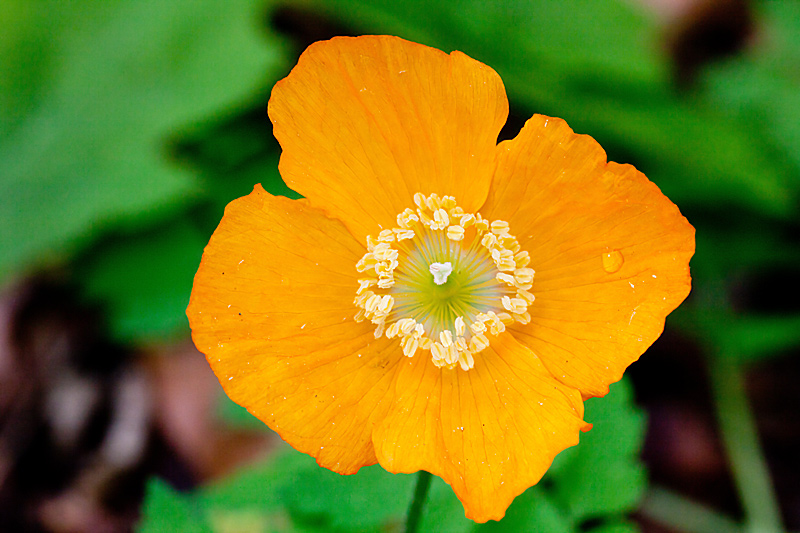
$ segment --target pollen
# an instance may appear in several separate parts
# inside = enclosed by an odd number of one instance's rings
[[[511,233],[509,224],[502,220],[486,220],[478,213],[467,213],[458,205],[454,197],[417,193],[414,197],[414,207],[407,208],[396,216],[397,226],[366,237],[367,251],[354,267],[365,276],[358,279],[354,304],[357,309],[354,319],[358,322],[368,320],[375,325],[374,338],[398,339],[405,357],[414,357],[419,352],[427,352],[437,367],[467,371],[475,366],[475,357],[491,345],[491,338],[503,334],[507,326],[515,323],[526,324],[530,321],[529,307],[536,300],[532,292],[534,270],[529,267],[530,257]]]

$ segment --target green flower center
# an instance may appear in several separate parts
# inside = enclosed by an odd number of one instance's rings
[[[510,288],[499,284],[496,279],[497,270],[490,255],[476,238],[468,248],[449,239],[443,232],[424,229],[412,240],[402,241],[395,246],[404,259],[394,271],[395,284],[389,291],[395,302],[389,318],[409,317],[422,324],[429,337],[436,338],[444,330],[455,330],[455,320],[461,315],[467,323],[474,322],[478,314],[491,310],[500,313],[503,308],[498,308],[502,295],[515,294]],[[450,263],[452,269],[443,284],[438,284],[430,270],[432,265]]]

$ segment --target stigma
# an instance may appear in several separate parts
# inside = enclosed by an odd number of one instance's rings
[[[478,213],[465,213],[452,196],[425,195],[418,193],[414,195],[415,209],[408,208],[397,215],[397,227],[383,230],[375,237],[367,236],[367,251],[355,267],[366,275],[359,282],[354,301],[357,311],[354,318],[358,323],[369,319],[375,326],[375,337],[399,338],[403,354],[412,358],[418,351],[429,352],[434,364],[441,368],[469,370],[475,366],[475,356],[491,345],[490,337],[502,334],[507,326],[515,323],[526,324],[530,321],[529,307],[535,299],[531,291],[535,271],[528,267],[530,258],[510,232],[508,223],[500,220],[488,221]]]
[[[434,281],[437,285],[441,285],[447,282],[449,276],[453,270],[451,262],[441,263],[435,262],[430,265],[429,270],[434,277]]]

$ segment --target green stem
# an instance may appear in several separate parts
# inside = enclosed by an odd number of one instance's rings
[[[649,519],[684,533],[743,533],[743,527],[733,519],[701,504],[695,502],[679,494],[662,487],[654,485],[649,490],[640,507],[640,512]]]
[[[418,474],[414,496],[408,511],[405,533],[417,533],[430,484],[432,475],[428,472],[420,470]]]
[[[711,360],[711,377],[718,418],[724,446],[726,450],[745,513],[745,528],[751,533],[778,533],[784,531],[776,497],[758,436],[753,414],[746,396],[743,371],[740,364],[729,353],[718,353]]]

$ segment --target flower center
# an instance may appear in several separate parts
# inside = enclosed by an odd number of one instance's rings
[[[414,197],[416,209],[407,209],[397,216],[398,227],[381,231],[377,238],[367,237],[367,252],[356,265],[357,270],[371,276],[360,279],[354,303],[359,310],[354,317],[357,323],[367,319],[376,324],[375,337],[399,338],[404,354],[410,358],[420,349],[430,352],[434,364],[439,367],[470,369],[474,367],[474,356],[490,345],[487,334],[495,336],[503,332],[506,326],[516,322],[526,324],[531,320],[527,308],[534,300],[531,290],[534,271],[527,267],[530,258],[511,234],[507,223],[499,220],[488,221],[479,214],[465,213],[452,196],[424,195],[418,192]]]

